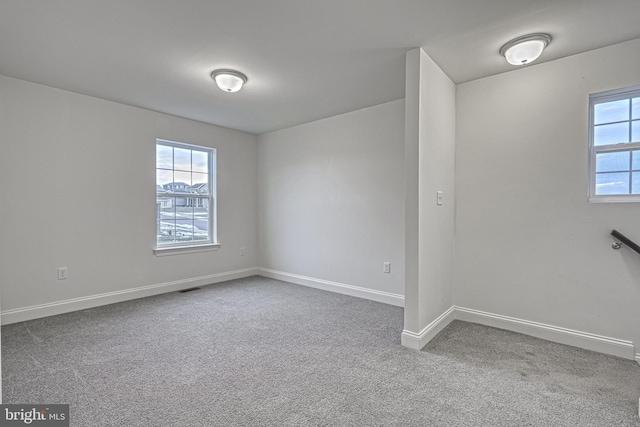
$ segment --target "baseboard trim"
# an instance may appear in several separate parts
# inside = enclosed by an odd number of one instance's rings
[[[260,267],[257,274],[266,277],[292,283],[338,293],[362,298],[397,306],[404,307],[404,296],[402,295],[369,289],[346,284],[319,279]]]
[[[640,354],[636,354],[633,342],[593,334],[526,320],[455,306],[455,319],[481,324],[524,334],[554,342],[616,356],[627,359],[640,361]]]
[[[459,320],[489,326],[536,337],[549,341],[598,352],[640,362],[640,353],[635,353],[635,348],[633,342],[603,336],[521,319],[489,313],[457,306],[452,306],[418,333],[404,330],[401,336],[401,342],[403,346],[416,350],[421,350],[440,332],[454,320]]]
[[[314,288],[362,298],[397,306],[404,307],[404,296],[315,278],[258,267],[237,270],[106,293],[3,311],[1,315],[1,325],[9,324],[111,304],[209,284],[258,275]],[[635,348],[632,342],[516,318],[456,306],[452,306],[418,333],[403,330],[401,337],[402,345],[411,349],[420,350],[440,332],[455,319],[484,325],[521,333],[554,342],[594,351],[640,362],[640,353],[635,353]]]
[[[194,287],[207,285],[240,278],[257,275],[257,267],[238,270],[185,279],[146,286],[88,296],[4,311],[1,315],[1,321],[3,325],[86,309],[104,305],[126,301]]]
[[[404,329],[401,335],[401,344],[406,347],[416,350],[420,350],[450,323],[455,319],[455,307],[452,306],[418,333],[415,333]]]

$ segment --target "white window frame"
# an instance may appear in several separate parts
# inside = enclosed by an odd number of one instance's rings
[[[595,113],[595,106],[598,104],[615,101],[640,97],[640,86],[635,86],[618,89],[595,93],[589,95],[589,177],[588,200],[592,203],[611,203],[640,202],[640,194],[596,195],[596,155],[600,153],[623,151],[625,152],[640,149],[640,141],[594,146]],[[629,122],[632,121],[630,116]]]
[[[163,195],[159,195],[157,188],[158,183],[156,178],[156,210],[155,208],[156,226],[154,253],[158,256],[191,253],[211,250],[215,250],[221,246],[217,239],[217,213],[216,180],[217,169],[216,158],[216,149],[211,147],[197,145],[163,139],[156,139],[156,151],[158,145],[207,152],[208,156],[208,194],[188,193],[183,195],[185,199],[207,199],[209,204],[208,229],[209,235],[207,240],[203,240],[187,242],[173,242],[165,244],[158,243],[157,233],[158,215],[157,197],[183,197],[181,193]],[[157,172],[157,158],[155,167]]]

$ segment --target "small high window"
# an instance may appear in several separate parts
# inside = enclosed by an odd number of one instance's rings
[[[593,202],[625,202],[629,201],[640,202],[640,86],[592,94],[590,96],[590,130],[589,134],[590,154],[590,173],[589,200]]]
[[[216,243],[215,211],[215,149],[164,140],[156,140],[156,187],[157,205],[156,210],[157,248],[178,248],[199,246]]]

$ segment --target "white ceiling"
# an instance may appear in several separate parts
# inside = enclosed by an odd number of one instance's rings
[[[554,39],[536,64],[640,37],[640,0],[186,0],[54,0],[0,0],[0,74],[256,134],[288,127],[404,97],[404,52],[421,46],[457,84],[514,69],[497,52],[507,40],[532,32],[549,32]],[[216,68],[234,68],[246,74],[250,80],[242,91],[231,95],[219,90],[208,75]]]

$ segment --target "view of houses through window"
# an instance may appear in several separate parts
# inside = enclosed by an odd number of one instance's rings
[[[196,146],[164,140],[156,140],[156,182],[157,204],[157,246],[186,246],[214,242],[213,229],[213,206],[214,201],[212,192],[214,179],[215,157],[215,150],[210,148]]]

